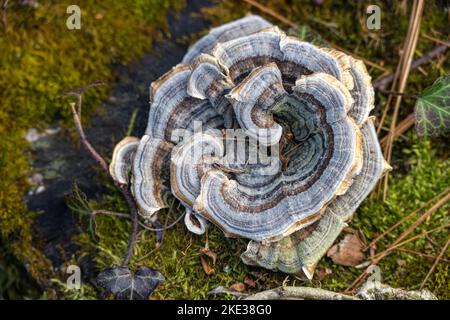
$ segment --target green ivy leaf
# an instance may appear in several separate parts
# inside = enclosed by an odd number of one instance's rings
[[[415,106],[415,120],[416,130],[419,136],[435,136],[444,134],[450,132],[450,76],[444,76],[437,79],[431,87],[426,88],[418,99]]]
[[[164,282],[164,277],[160,272],[154,269],[142,266],[135,273],[131,272],[127,267],[117,267],[109,268],[101,272],[97,277],[98,284],[106,290],[106,292],[114,295],[117,300],[145,300],[151,295],[158,285]]]

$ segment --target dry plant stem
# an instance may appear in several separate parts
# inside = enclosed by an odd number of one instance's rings
[[[359,298],[344,294],[338,293],[333,292],[318,288],[306,287],[302,287],[285,286],[277,288],[260,292],[250,296],[246,297],[245,300],[288,300],[292,299],[311,300],[360,300]]]
[[[131,220],[131,215],[119,212],[117,212],[101,209],[103,210],[95,210],[89,213],[94,217],[99,214],[103,215],[112,216],[126,219]],[[184,213],[178,217],[175,221],[168,225],[166,225],[162,228],[152,228],[140,221],[138,221],[138,223],[142,228],[152,232],[159,232],[167,230],[173,227],[184,217]]]
[[[396,248],[395,250],[415,255],[432,260],[435,260],[439,257],[433,255],[427,254],[420,252],[403,248]],[[450,263],[450,260],[442,258],[440,260],[441,262]]]
[[[277,13],[273,10],[253,0],[243,0],[247,3],[261,11],[278,20],[286,25],[295,29],[298,29],[298,25],[281,15]],[[375,68],[385,72],[389,70],[375,63],[355,54],[324,39],[322,40],[327,43],[327,44],[337,49],[353,56],[356,58],[361,60],[368,65]]]
[[[450,191],[450,187],[433,197],[420,207],[404,217],[399,221],[373,240],[370,243],[364,250],[365,251],[376,244],[379,240],[383,238],[392,231],[400,225],[414,216],[437,199],[441,197]]]
[[[410,17],[409,26],[405,39],[402,53],[398,62],[391,86],[390,91],[394,91],[396,86],[399,82],[399,78],[402,74],[402,69],[404,65],[406,57],[408,43],[411,38],[412,30],[412,26],[416,12],[416,6],[417,2],[415,0]],[[377,129],[377,134],[379,135],[383,126],[385,120],[390,108],[393,99],[393,95],[389,95],[385,105],[379,125]],[[388,162],[391,161],[387,159]],[[386,159],[386,154],[385,157]]]
[[[439,255],[436,259],[434,263],[423,281],[421,284],[420,289],[422,289],[435,269],[441,259],[446,252],[450,244],[450,238],[449,238],[446,243],[446,244],[442,250],[441,251]]]
[[[410,114],[397,125],[394,131],[394,135],[393,139],[395,140],[399,137],[403,135],[406,131],[414,125],[414,114]],[[384,147],[387,141],[387,135],[380,140],[380,144],[383,148]]]
[[[431,50],[420,57],[414,60],[411,64],[411,70],[414,70],[433,59],[445,53],[448,49],[450,45],[450,41],[446,41],[445,45],[440,45],[435,47]],[[373,81],[373,85],[375,89],[386,89],[386,87],[394,81],[395,75],[394,73],[389,73],[384,75]]]
[[[75,103],[70,103],[71,108],[76,129],[81,141],[83,145],[95,160],[102,169],[109,174],[108,167],[106,162],[98,153],[87,139],[82,126],[81,121],[81,114],[75,108]],[[77,109],[80,110],[82,102],[81,95],[78,95],[78,101],[77,105],[78,105]]]
[[[378,91],[384,94],[387,94],[395,96],[401,96],[407,98],[418,99],[419,97],[418,95],[414,94],[407,93],[401,92],[390,91],[382,89],[379,89]]]
[[[83,128],[81,122],[81,113],[82,101],[81,94],[77,94],[71,93],[78,97],[77,109],[74,102],[70,104],[76,129],[80,137],[82,144],[91,155],[105,172],[110,176],[114,183],[116,187],[120,190],[126,201],[131,213],[130,216],[132,223],[132,228],[129,239],[127,250],[123,259],[122,264],[123,268],[127,266],[131,257],[135,242],[138,228],[138,213],[136,205],[133,199],[130,191],[127,185],[121,184],[114,180],[111,176],[109,172],[108,165],[102,157],[95,149],[88,140],[86,136]]]
[[[405,244],[434,232],[450,227],[450,225],[446,225],[444,226],[438,227],[415,236],[411,238],[397,244],[391,246],[387,249],[379,254],[372,257],[371,256],[372,262],[354,281],[350,286],[350,287],[345,290],[344,293],[351,293],[355,291],[362,283],[369,274],[369,270],[370,270],[381,261],[381,259],[388,255],[395,250]]]
[[[412,232],[424,221],[443,205],[450,199],[450,193],[448,193],[437,202],[429,209],[416,220],[411,226],[396,239],[392,245],[395,245],[399,243],[404,239]]]
[[[370,266],[362,273],[358,277],[351,285],[351,286],[344,291],[344,293],[349,293],[354,291],[362,282],[366,278],[371,267],[379,263],[379,261],[387,255],[393,250],[402,245],[414,239],[424,235],[424,234],[419,235],[412,238],[408,240],[402,242],[402,240],[408,236],[412,232],[424,221],[433,213],[438,209],[450,199],[450,193],[448,193],[437,202],[429,209],[423,214],[404,232],[384,251],[372,257],[372,262]],[[438,229],[442,229],[449,226],[448,225],[443,227],[437,228]]]
[[[398,92],[403,93],[406,85],[414,53],[417,43],[420,30],[420,25],[424,4],[424,0],[415,0],[413,6],[413,11],[411,16],[409,29],[410,31],[405,41],[402,63],[402,65],[399,77]],[[397,96],[395,102],[394,109],[390,126],[390,131],[388,134],[388,139],[384,151],[384,155],[387,162],[389,163],[391,159],[394,132],[402,98],[401,96]],[[385,200],[387,196],[389,172],[387,172],[384,178],[383,200]]]
[[[425,237],[430,234],[450,227],[450,224],[434,228],[412,237],[397,244],[389,246],[388,248],[381,252],[371,257],[370,259],[374,261],[378,261],[380,260],[389,254],[408,243],[420,238]]]
[[[293,28],[298,28],[298,25],[281,15],[277,13],[271,9],[253,0],[243,0],[247,3],[261,11],[271,16],[285,24]]]
[[[94,216],[101,214],[101,215],[105,215],[117,217],[128,219],[130,219],[130,215],[128,214],[123,213],[119,212],[115,212],[107,210],[95,210],[91,212],[92,216],[96,217]]]
[[[437,43],[448,47],[450,48],[450,44],[449,43],[444,41],[430,36],[425,34],[422,34],[422,37],[426,39]]]

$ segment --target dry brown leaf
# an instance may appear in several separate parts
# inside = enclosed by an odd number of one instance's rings
[[[213,274],[215,271],[208,263],[205,258],[206,257],[200,256],[200,258],[201,264],[206,274],[209,275]]]
[[[250,287],[255,287],[256,283],[254,280],[246,276],[244,280],[244,283]]]
[[[327,256],[331,258],[333,262],[340,265],[349,266],[355,266],[361,263],[365,259],[363,252],[364,244],[357,234],[347,234],[339,243],[335,245],[327,252]]]
[[[205,247],[200,249],[200,253],[201,253],[211,258],[213,265],[215,265],[217,258],[217,254],[211,250],[207,247]]]
[[[244,292],[246,288],[244,283],[240,282],[239,282],[237,283],[236,283],[232,285],[231,285],[229,289],[235,291],[240,292]]]
[[[320,281],[324,279],[326,276],[332,273],[332,270],[328,268],[319,268],[315,273],[315,278]]]

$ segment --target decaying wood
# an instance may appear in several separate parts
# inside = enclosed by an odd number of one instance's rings
[[[401,289],[394,288],[376,281],[368,280],[355,295],[349,295],[330,291],[318,288],[285,286],[260,292],[246,297],[245,300],[437,300],[437,298],[430,292],[426,290],[416,291],[408,291]]]
[[[318,288],[285,286],[265,291],[263,291],[247,297],[245,300],[290,300],[294,299],[305,300],[359,300],[359,298],[345,294],[337,293],[322,289]]]

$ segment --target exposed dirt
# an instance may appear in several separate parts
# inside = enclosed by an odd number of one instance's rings
[[[92,118],[86,132],[91,142],[105,158],[109,158],[112,152],[113,145],[125,136],[133,112],[137,109],[138,113],[132,134],[140,138],[145,130],[149,107],[148,100],[148,88],[150,83],[180,62],[187,49],[187,45],[179,43],[178,38],[208,29],[208,23],[199,16],[193,14],[199,12],[200,8],[210,4],[206,1],[197,0],[189,2],[186,8],[178,14],[169,17],[170,38],[153,44],[151,48],[149,43],[149,52],[138,61],[126,67],[122,66],[113,66],[117,73],[118,82],[112,89],[109,99],[103,105],[99,106]],[[86,193],[88,197],[98,199],[102,193],[103,189],[95,163],[80,145],[76,145],[69,137],[67,130],[61,130],[58,134],[43,137],[32,144],[35,170],[43,175],[45,190],[37,194],[28,196],[27,201],[29,208],[40,213],[35,224],[35,230],[36,238],[43,242],[44,251],[56,268],[77,249],[70,238],[77,232],[77,220],[67,207],[65,198],[70,192],[71,187],[75,181],[82,191]]]

